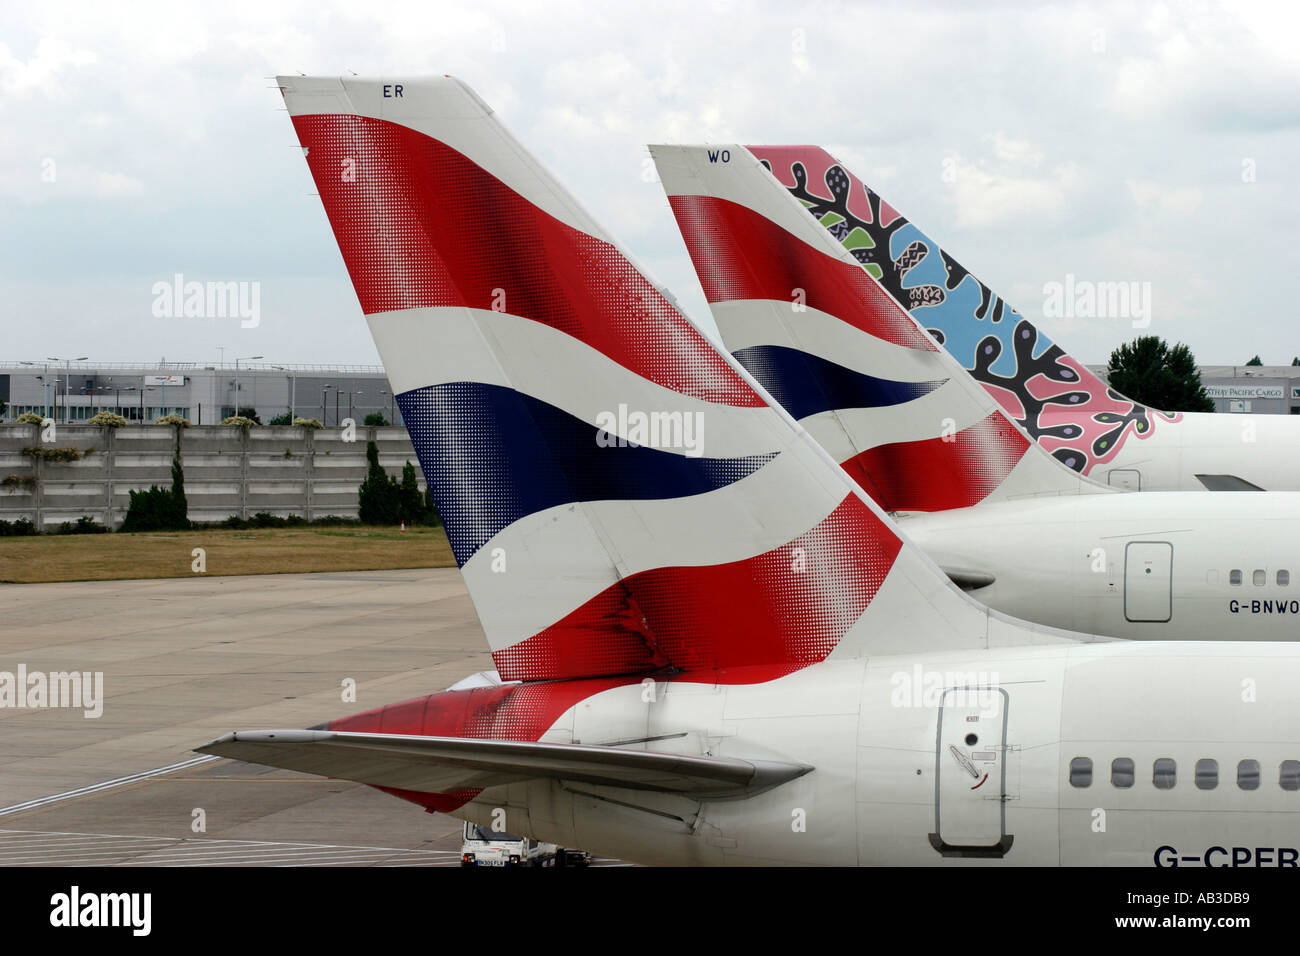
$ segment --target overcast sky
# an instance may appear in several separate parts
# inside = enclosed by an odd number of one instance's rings
[[[1074,280],[1150,282],[1153,333],[1189,343],[1201,364],[1240,363],[1258,352],[1267,364],[1285,364],[1300,351],[1297,324],[1300,138],[1300,6],[1293,4],[754,3],[731,0],[673,3],[328,3],[6,3],[0,13],[0,361],[86,355],[97,361],[204,361],[264,354],[268,362],[379,363],[272,76],[277,72],[398,76],[451,72],[473,85],[510,128],[677,297],[694,320],[712,331],[708,310],[661,188],[648,174],[647,142],[809,142],[824,145],[991,287],[1032,319],[1043,316],[1045,283]],[[188,280],[260,282],[260,322],[154,316],[154,285],[178,273]],[[1042,318],[1043,328],[1084,362],[1104,362],[1112,347],[1137,334],[1128,319]]]

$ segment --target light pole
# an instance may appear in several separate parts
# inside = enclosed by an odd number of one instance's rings
[[[349,418],[352,418],[353,414],[353,396],[354,394],[358,396],[364,395],[364,392],[360,391],[354,392],[349,392]]]
[[[88,417],[91,417],[98,410],[104,410],[100,404],[96,401],[97,397],[100,399],[106,399],[106,392],[111,389],[109,386],[97,385],[85,389],[89,395],[90,399],[90,407],[88,410]]]
[[[296,416],[296,398],[295,394],[296,386],[296,377],[290,370],[283,366],[272,366],[279,370],[285,371],[289,374],[291,387],[289,416],[291,426]]]
[[[88,357],[82,356],[75,359],[61,359],[57,357],[47,357],[48,360],[54,362],[65,361],[64,420],[65,424],[69,421],[68,414],[68,403],[70,383],[70,365],[71,361],[86,361]],[[55,398],[57,404],[57,391],[56,389]]]
[[[262,355],[238,358],[234,359],[235,371],[234,389],[235,393],[234,400],[234,415],[239,416],[239,362],[245,360],[260,360],[264,357]]]
[[[90,386],[82,389],[88,396],[89,399],[87,413],[88,418],[93,416],[97,409],[97,393],[101,393],[105,391],[105,386]]]
[[[322,425],[327,424],[327,392],[335,386],[328,384],[322,385]]]
[[[50,408],[50,383],[47,369],[46,374],[36,377],[42,384],[43,414],[43,418],[49,419],[51,417]]]
[[[43,418],[50,418],[49,399],[48,363],[43,366],[43,375],[36,377],[42,382],[43,402]],[[19,364],[30,366],[36,368],[36,363],[31,361],[23,361]]]

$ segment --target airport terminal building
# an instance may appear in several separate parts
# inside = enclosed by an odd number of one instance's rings
[[[9,406],[0,418],[11,419],[25,412],[34,412],[61,422],[83,422],[102,410],[117,413],[131,422],[151,422],[168,413],[180,414],[196,425],[216,425],[240,408],[253,408],[264,425],[281,416],[314,418],[331,427],[350,417],[360,424],[369,413],[380,412],[388,423],[401,424],[401,418],[383,367],[358,365],[276,365],[256,363],[116,363],[19,361],[0,363],[0,400]]]
[[[1199,370],[1202,381],[1214,402],[1217,412],[1243,414],[1300,414],[1300,366],[1200,366]]]
[[[168,412],[182,415],[196,425],[216,424],[239,408],[255,408],[261,422],[268,425],[279,416],[314,418],[331,427],[350,417],[360,425],[368,414],[380,412],[389,424],[402,424],[383,366],[343,365],[291,365],[176,362],[158,363],[116,363],[17,361],[0,363],[0,400],[9,406],[0,419],[11,419],[25,412],[36,412],[61,422],[83,422],[100,411],[116,412],[131,422],[152,422]],[[1300,366],[1211,366],[1198,367],[1217,412],[1243,414],[1300,414]],[[1088,366],[1098,377],[1106,378],[1105,366]]]

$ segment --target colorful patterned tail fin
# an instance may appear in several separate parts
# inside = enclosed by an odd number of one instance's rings
[[[534,680],[637,673],[658,669],[772,676],[839,654],[984,645],[993,617],[956,591],[845,478],[832,460],[784,414],[768,406],[738,367],[714,349],[554,178],[512,137],[471,90],[452,78],[406,80],[283,77],[278,79],[319,193],[503,679]]]
[[[1094,467],[1113,460],[1124,442],[1148,438],[1155,428],[1179,421],[1183,416],[1149,409],[1112,389],[1015,310],[819,146],[752,146],[747,148],[844,248],[993,396],[1007,415],[1044,449],[1080,474],[1089,475]]]
[[[1009,420],[986,391],[970,378],[801,206],[743,146],[657,146],[650,149],[726,347],[884,509],[894,511],[938,511],[1025,496],[1103,491],[1042,452]]]

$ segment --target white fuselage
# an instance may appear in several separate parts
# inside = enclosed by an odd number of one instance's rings
[[[542,740],[585,744],[642,740],[625,746],[669,752],[803,762],[814,771],[754,797],[715,802],[582,784],[535,781],[488,789],[456,814],[486,824],[499,807],[514,831],[617,858],[652,864],[966,864],[978,862],[1012,865],[1297,865],[1300,849],[1300,645],[1116,642],[828,661],[758,685],[660,682],[649,695],[640,683],[595,694],[561,716]]]
[[[1300,493],[1223,493],[1205,494],[1155,493],[1056,497],[991,504],[939,513],[906,515],[899,521],[904,533],[942,567],[968,569],[993,575],[995,582],[970,593],[983,604],[1018,618],[1073,631],[1130,639],[1300,641]]]
[[[1101,483],[1142,491],[1204,491],[1207,485],[1196,475],[1232,475],[1267,491],[1300,491],[1300,415],[1240,415],[1185,412],[1177,423],[1158,422],[1149,437],[1139,441],[1131,435],[1112,461],[1095,466],[1088,476]]]

